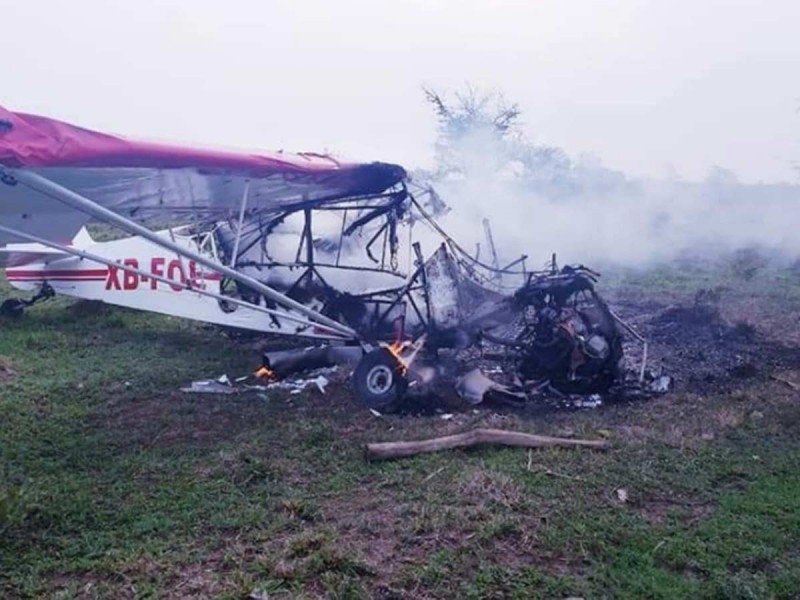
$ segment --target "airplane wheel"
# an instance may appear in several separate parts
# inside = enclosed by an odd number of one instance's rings
[[[11,298],[4,301],[0,305],[0,315],[10,317],[19,317],[23,315],[26,304],[25,302],[17,298]]]
[[[383,412],[390,412],[398,407],[408,386],[408,382],[398,361],[387,349],[381,348],[365,355],[358,364],[352,376],[352,381],[358,399],[369,408]]]

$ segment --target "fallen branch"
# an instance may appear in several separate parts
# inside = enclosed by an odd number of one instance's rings
[[[552,446],[572,448],[584,447],[595,450],[605,450],[610,448],[610,443],[604,440],[586,440],[561,438],[492,429],[476,429],[468,432],[425,440],[377,443],[366,444],[365,452],[366,458],[370,460],[376,460],[398,458],[448,449],[469,447],[482,444],[497,444],[501,445],[534,448]]]
[[[789,380],[775,374],[773,374],[769,377],[777,381],[785,384],[791,388],[796,391],[800,391],[800,385],[797,384]]]
[[[551,470],[543,465],[536,465],[537,468],[528,468],[527,470],[531,472],[538,473],[542,473],[549,476],[565,478],[566,479],[582,482],[584,480],[579,477],[569,475]]]
[[[543,465],[534,465],[537,467],[534,469],[532,463],[533,456],[532,449],[529,449],[528,452],[527,471],[532,472],[540,472],[550,476],[560,477],[577,481],[582,481],[581,477],[575,477],[557,472],[553,471],[545,466]]]

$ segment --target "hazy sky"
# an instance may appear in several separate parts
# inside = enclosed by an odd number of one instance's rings
[[[330,151],[352,158],[392,160],[412,167],[430,162],[436,124],[420,93],[423,83],[443,90],[461,88],[465,82],[501,90],[523,108],[526,130],[535,141],[561,146],[571,154],[591,153],[611,167],[639,174],[702,178],[713,164],[732,169],[744,180],[799,180],[792,164],[800,162],[800,0],[225,0],[0,0],[2,12],[0,103],[11,109],[50,115],[90,127],[142,137],[251,148]]]

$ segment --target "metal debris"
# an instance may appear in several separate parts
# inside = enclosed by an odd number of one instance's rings
[[[667,375],[663,375],[658,377],[651,381],[647,387],[648,390],[655,393],[665,393],[671,390],[673,386],[673,378]]]
[[[325,369],[319,369],[313,372],[314,377],[288,379],[266,384],[246,384],[250,377],[239,377],[233,381],[225,374],[216,379],[194,381],[188,386],[180,388],[180,392],[189,393],[234,394],[245,392],[259,392],[258,397],[264,400],[268,400],[268,396],[264,392],[275,389],[288,390],[290,394],[298,394],[310,387],[314,387],[322,394],[326,394],[326,388],[330,381],[323,373],[331,373],[336,371],[336,366]]]
[[[288,390],[290,394],[294,395],[303,392],[309,387],[316,387],[321,394],[326,394],[326,387],[329,383],[329,379],[320,374],[313,378],[299,379],[292,379],[275,382],[267,385],[265,389],[279,389]]]
[[[180,391],[186,393],[201,393],[224,394],[235,394],[241,391],[232,385],[227,375],[223,375],[215,380],[200,380],[192,382],[189,386],[180,388]]]

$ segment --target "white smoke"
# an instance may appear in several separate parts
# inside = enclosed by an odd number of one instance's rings
[[[725,170],[717,169],[703,182],[633,179],[602,167],[598,161],[573,161],[557,149],[535,146],[518,137],[511,139],[485,127],[448,139],[447,157],[458,156],[457,167],[429,174],[442,198],[453,210],[441,220],[444,227],[466,247],[485,246],[482,218],[490,220],[501,261],[510,262],[523,253],[530,257],[528,264],[537,268],[556,252],[561,263],[610,264],[641,266],[669,260],[688,253],[709,257],[718,256],[747,246],[791,258],[800,257],[800,186],[785,184],[743,184]]]

